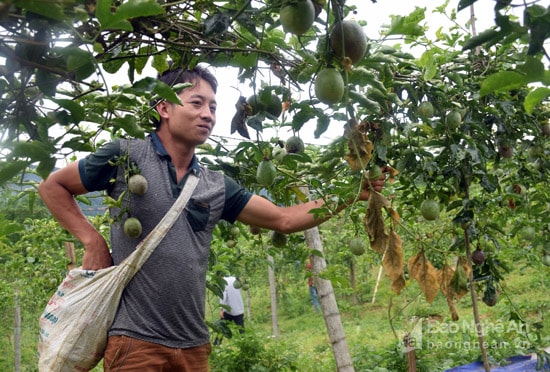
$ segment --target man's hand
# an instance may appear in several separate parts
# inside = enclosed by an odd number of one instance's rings
[[[98,236],[94,242],[89,244],[85,245],[85,252],[83,258],[82,265],[82,269],[87,270],[98,270],[109,267],[113,265],[113,260],[106,242],[102,236]]]
[[[384,186],[386,179],[386,174],[383,172],[378,179],[373,180],[371,179],[366,179],[363,184],[363,188],[361,193],[359,197],[360,200],[368,200],[371,190],[373,190],[377,192],[381,192]]]

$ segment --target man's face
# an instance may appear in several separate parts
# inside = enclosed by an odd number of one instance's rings
[[[215,94],[209,83],[204,80],[200,79],[194,86],[183,90],[179,95],[182,105],[171,104],[166,102],[161,102],[157,107],[162,121],[161,130],[168,130],[173,140],[185,142],[193,146],[204,143],[208,138],[212,131],[216,122],[216,105]]]

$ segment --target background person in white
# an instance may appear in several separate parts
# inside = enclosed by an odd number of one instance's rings
[[[221,308],[220,317],[225,320],[232,321],[242,327],[242,332],[244,329],[244,306],[240,288],[235,288],[234,285],[236,279],[234,276],[224,277],[226,284],[223,294],[223,298],[220,299],[220,304],[225,306]]]

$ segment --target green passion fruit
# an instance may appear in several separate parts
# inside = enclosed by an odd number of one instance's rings
[[[268,113],[274,117],[279,117],[282,112],[282,102],[280,98],[275,94],[272,93],[267,95],[263,94],[256,94],[252,95],[247,98],[247,103],[251,106],[252,110],[252,114],[257,114],[261,112],[265,112]]]
[[[359,256],[363,255],[364,254],[366,250],[366,246],[365,241],[363,238],[359,237],[355,237],[350,240],[349,245],[350,250],[354,255]]]
[[[315,92],[318,99],[323,103],[330,105],[340,102],[344,94],[344,81],[340,73],[334,68],[325,68],[319,72],[314,82]]]
[[[135,174],[130,177],[128,181],[128,188],[131,193],[138,195],[142,195],[146,193],[148,189],[148,183],[146,178],[140,174]]]
[[[287,153],[293,153],[297,154],[305,152],[304,151],[304,144],[302,140],[297,136],[292,136],[287,139],[287,140],[285,144],[285,148]]]
[[[140,236],[142,232],[142,227],[141,223],[138,218],[132,217],[130,217],[125,220],[123,227],[124,232],[128,237],[132,238],[136,238]]]
[[[272,154],[272,156],[275,161],[280,164],[281,163],[282,163],[285,156],[287,152],[285,148],[277,146],[273,149]]]
[[[448,129],[456,129],[459,127],[462,122],[462,116],[459,111],[456,110],[452,110],[446,115],[445,119],[445,123]]]
[[[282,6],[279,13],[280,17],[280,21],[284,31],[297,35],[302,35],[310,29],[313,24],[315,17],[315,9],[312,0],[297,0],[288,2],[286,5]]]
[[[434,108],[432,103],[428,101],[424,101],[419,104],[419,105],[417,109],[417,112],[420,117],[424,119],[429,119],[433,117],[434,115]]]
[[[282,248],[286,246],[288,240],[287,235],[278,231],[272,231],[270,237],[271,242],[274,247],[278,248]]]
[[[265,111],[271,115],[275,117],[279,117],[281,115],[282,111],[283,108],[281,99],[275,94],[270,94],[269,98],[266,103],[265,101],[266,107]]]
[[[439,206],[437,202],[435,200],[431,199],[426,199],[421,203],[420,208],[421,215],[427,220],[431,220],[429,221],[436,220],[439,216]]]
[[[367,48],[367,38],[362,28],[356,21],[344,20],[335,23],[330,35],[330,45],[335,54],[339,57],[348,57],[351,61],[354,64],[360,61],[365,55]]]
[[[266,106],[264,102],[261,100],[259,95],[257,94],[253,94],[247,98],[247,102],[250,106],[252,109],[252,114],[255,114],[254,115],[266,110]]]
[[[256,178],[258,183],[263,186],[268,186],[272,185],[275,179],[276,175],[276,170],[275,166],[271,160],[262,160],[259,165],[257,169]]]

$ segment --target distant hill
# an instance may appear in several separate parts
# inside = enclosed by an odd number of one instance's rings
[[[86,197],[90,202],[90,204],[87,204],[80,201],[77,201],[82,210],[85,215],[90,217],[104,214],[107,208],[103,203],[103,197],[102,193],[98,192],[91,192],[82,196]],[[24,184],[28,182],[39,183],[42,179],[37,175],[33,173],[25,173],[22,184]],[[8,183],[7,188],[15,191],[19,191],[23,188],[31,186],[22,186],[13,184],[9,185]]]

